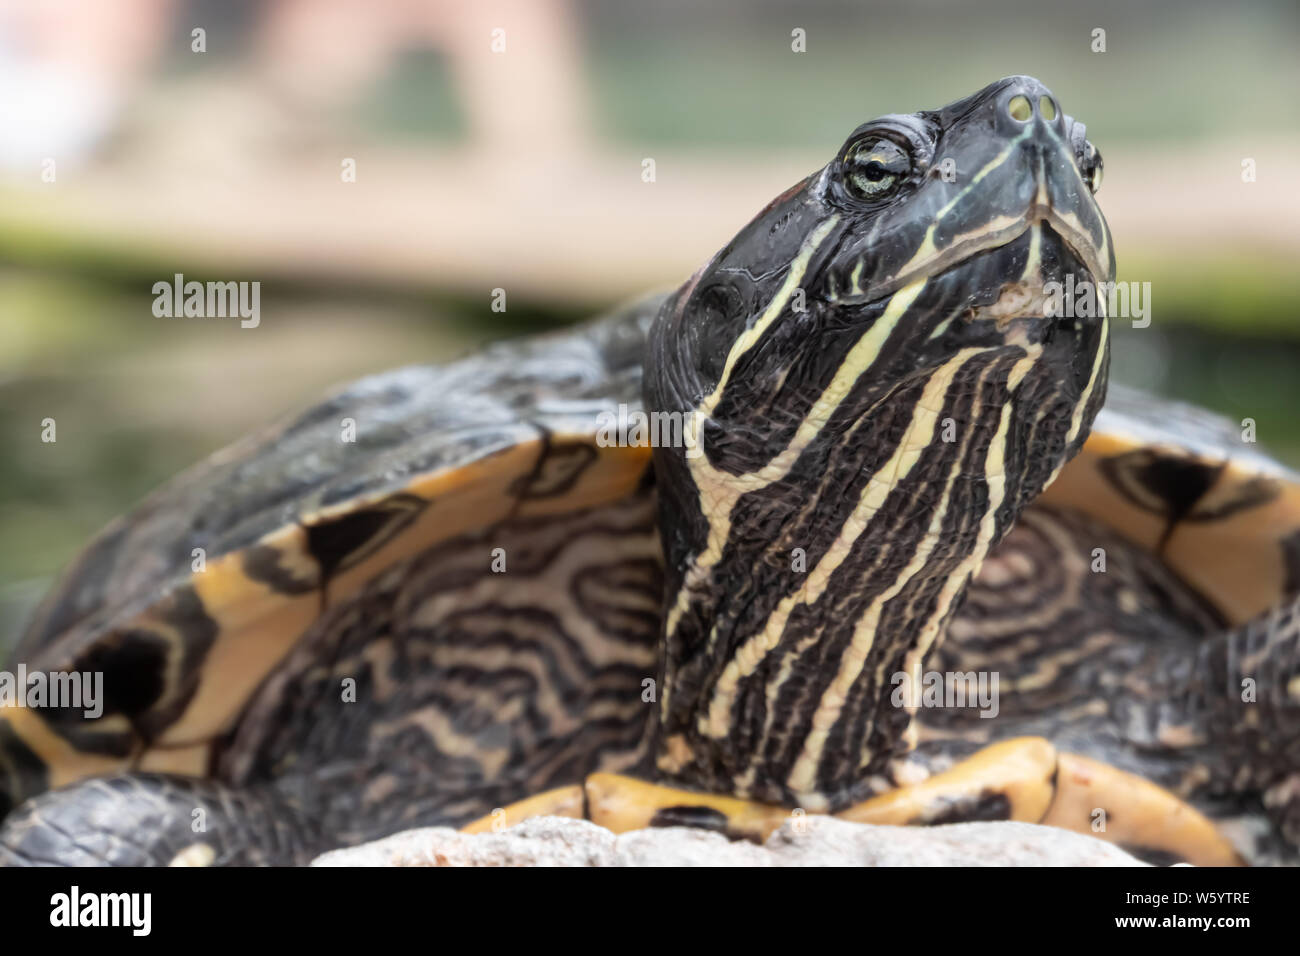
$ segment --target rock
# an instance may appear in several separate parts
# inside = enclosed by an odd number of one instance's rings
[[[1017,822],[978,822],[926,827],[877,826],[851,823],[827,817],[808,817],[800,834],[789,822],[769,838],[764,849],[782,866],[1146,866],[1120,848],[1096,838],[1048,826]]]
[[[720,833],[684,827],[672,827],[633,831],[619,835],[615,839],[616,866],[770,866],[779,865],[765,847],[746,841],[730,841]]]
[[[539,817],[502,831],[471,835],[448,828],[426,828],[407,831],[357,847],[329,852],[314,860],[312,866],[615,866],[615,834],[588,821],[557,817]]]
[[[470,835],[446,828],[428,828],[408,831],[358,847],[327,852],[312,863],[318,866],[1145,866],[1119,848],[1093,837],[1035,824],[1008,822],[965,823],[933,827],[899,827],[858,824],[827,817],[812,816],[786,824],[761,846],[742,841],[732,842],[716,832],[686,828],[648,829],[617,835],[588,821],[554,817],[535,818],[499,832]]]

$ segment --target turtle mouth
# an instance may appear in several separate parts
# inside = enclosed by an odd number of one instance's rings
[[[1054,213],[1050,212],[1030,220],[1022,231],[1012,242],[1028,233],[1039,230],[1046,236],[1053,238],[1072,260],[1073,274],[1079,279],[1095,282],[1111,275],[1111,266],[1105,261],[1106,255],[1104,249],[1097,247],[1085,230],[1078,229]]]
[[[927,275],[915,275],[912,281],[922,278],[932,282],[950,276],[968,276],[968,281],[974,280],[971,302],[974,317],[989,318],[1004,323],[1018,319],[1051,318],[1052,297],[1047,288],[1053,282],[1063,282],[1072,275],[1075,283],[1096,282],[1111,271],[1103,261],[1103,254],[1086,235],[1075,229],[1060,227],[1058,216],[1036,215],[1025,219],[1018,228],[993,245],[982,245]]]
[[[995,290],[987,286],[976,291],[971,302],[970,319],[991,319],[1000,330],[1018,322],[1055,319],[1063,315],[1061,298],[1069,279],[1072,287],[1082,287],[1084,283],[1095,283],[1097,275],[1078,248],[1069,238],[1040,220],[1004,246],[981,253],[1010,271],[1008,277]]]
[[[1029,225],[1008,242],[970,255],[924,281],[939,288],[944,312],[958,320],[960,325],[982,328],[992,343],[1042,341],[1064,318],[1063,300],[1067,290],[1082,289],[1086,283],[1096,283],[1095,275],[1085,257],[1071,240],[1040,219]],[[1070,319],[1102,319],[1100,310],[1094,316],[1071,310]]]
[[[1044,235],[1058,251],[1056,259],[1067,262],[1077,280],[1093,282],[1109,278],[1113,275],[1114,262],[1108,229],[1083,177],[1077,158],[1071,156],[1070,161],[1060,163],[1076,173],[1082,194],[1077,201],[1064,204],[1051,200],[1055,190],[1046,171],[1047,155],[1040,151],[1034,181],[1037,189],[1022,216],[999,229],[997,223],[964,242],[955,242],[949,252],[957,261],[1014,246],[1026,236]],[[963,254],[962,246],[969,243],[972,248],[970,254]],[[1044,276],[1044,280],[1061,279],[1064,275]]]

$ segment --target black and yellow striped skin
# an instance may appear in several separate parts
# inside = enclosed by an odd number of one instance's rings
[[[1037,81],[1015,77],[935,113],[885,117],[857,129],[834,162],[773,204],[670,300],[650,336],[645,403],[699,420],[702,456],[658,447],[656,461],[670,596],[665,623],[665,667],[657,768],[671,779],[770,802],[834,811],[873,793],[890,760],[908,750],[911,713],[890,703],[893,674],[918,675],[986,554],[1082,444],[1105,393],[1108,345],[1105,316],[1079,320],[1047,317],[1028,295],[1024,309],[998,310],[1006,298],[1073,275],[1106,282],[1115,268],[1109,233],[1083,177],[1065,116],[1036,112],[1024,123],[1007,111],[1016,96],[1038,103],[1051,96]],[[859,143],[883,139],[910,150],[913,176],[885,201],[863,201],[845,189],[846,161]],[[938,174],[942,162],[956,166],[953,182]]]
[[[503,344],[449,366],[407,368],[365,380],[175,479],[94,541],[43,603],[16,656],[34,669],[103,671],[109,700],[103,717],[13,708],[0,709],[0,818],[0,863],[286,863],[418,825],[493,826],[539,812],[589,816],[616,828],[686,822],[757,839],[798,809],[872,822],[926,823],[1003,817],[1091,830],[1098,806],[1117,820],[1106,835],[1157,859],[1281,861],[1300,838],[1300,801],[1288,795],[1300,757],[1270,738],[1300,739],[1287,668],[1299,616],[1228,629],[1286,601],[1297,588],[1300,482],[1263,456],[1245,453],[1153,400],[1122,396],[1087,438],[1106,393],[1106,321],[1049,318],[1034,290],[1067,273],[1104,279],[1114,272],[1110,238],[1088,187],[1095,153],[1037,80],[1014,76],[940,111],[884,118],[858,129],[829,165],[777,199],[681,289],[569,333]],[[934,669],[1001,673],[1002,715],[893,706],[894,676]],[[620,410],[677,413],[699,441],[688,448],[610,444],[601,419]],[[911,156],[910,172],[887,195],[863,200],[846,185],[856,146],[883,138]],[[1257,677],[1264,709],[1242,713],[1218,689]],[[1084,573],[1097,546],[1111,557],[1111,574]],[[1031,103],[1028,121],[1008,111],[1017,95]],[[1226,560],[1251,568],[1249,582],[1223,569]],[[339,440],[347,418],[356,423],[356,443]]]

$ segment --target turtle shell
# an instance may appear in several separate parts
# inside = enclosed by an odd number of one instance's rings
[[[1249,440],[1250,428],[1199,408],[1112,384],[1105,404],[1081,453],[1063,469],[1041,500],[1085,512],[1157,556],[1213,604],[1230,624],[1243,624],[1300,590],[1300,475],[1261,452]]]
[[[468,533],[519,518],[547,521],[628,498],[649,480],[650,447],[606,442],[601,418],[639,409],[645,336],[662,297],[652,297],[575,331],[500,344],[451,365],[411,367],[363,379],[294,418],[228,448],[166,485],[101,533],[69,568],[37,612],[14,658],[45,670],[101,671],[109,692],[103,719],[90,721],[14,709],[0,719],[0,733],[21,738],[51,787],[128,768],[203,776],[212,770],[213,742],[268,713],[249,704],[317,621],[403,562]],[[1241,441],[1238,428],[1206,412],[1115,387],[1082,453],[1064,469],[1042,500],[1088,513],[1163,560],[1234,622],[1246,621],[1300,587],[1300,482],[1297,475]]]
[[[601,443],[599,413],[640,404],[641,363],[647,329],[661,299],[657,296],[575,331],[498,344],[451,365],[408,367],[360,380],[290,420],[248,437],[177,477],[102,531],[72,564],[38,608],[13,657],[35,670],[104,673],[105,709],[101,719],[9,708],[0,719],[0,734],[17,735],[38,760],[49,787],[127,768],[198,775],[209,772],[212,741],[232,730],[253,695],[318,618],[397,564],[448,540],[511,519],[560,516],[624,498],[640,486],[649,470],[650,448]]]

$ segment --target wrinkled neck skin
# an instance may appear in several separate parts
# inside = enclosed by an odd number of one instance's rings
[[[985,556],[1083,441],[1105,391],[1105,341],[1072,381],[1043,357],[1068,345],[1034,334],[1015,342],[991,339],[954,317],[957,298],[942,276],[915,284],[875,304],[845,307],[812,295],[797,320],[788,310],[788,272],[765,281],[717,267],[703,271],[665,304],[651,335],[646,387],[647,408],[695,417],[698,447],[654,449],[667,568],[656,770],[685,786],[831,812],[881,788],[891,760],[908,751],[913,709],[893,703],[899,682],[916,682]],[[699,329],[761,330],[718,349]],[[782,348],[783,323],[789,334],[815,338],[818,349]],[[780,316],[763,329],[751,306],[756,300]],[[807,268],[836,240],[833,226],[821,236]]]

